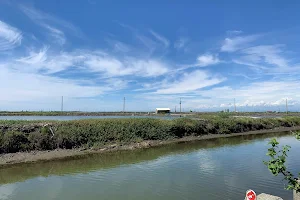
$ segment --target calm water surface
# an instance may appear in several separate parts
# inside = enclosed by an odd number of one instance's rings
[[[292,136],[284,134],[275,134],[266,136],[247,136],[224,139],[167,145],[163,147],[114,153],[98,154],[73,160],[58,161],[33,164],[25,164],[7,168],[0,168],[0,199],[21,200],[41,199],[46,200],[96,200],[100,199],[107,200],[117,200],[122,199],[139,200],[143,199],[148,200],[175,200],[179,199],[194,200],[216,200],[225,199],[242,200],[247,189],[252,188],[258,193],[265,192],[280,196],[287,200],[292,198],[292,192],[283,190],[282,177],[273,177],[268,171],[261,161],[268,159],[265,155],[268,147],[267,143],[271,137],[276,136],[282,144],[288,144],[292,146],[289,156],[289,168],[295,172],[300,170],[299,142]]]
[[[168,119],[173,119],[178,117],[170,116],[0,116],[0,120],[60,120],[64,121],[69,120],[91,119],[99,119],[116,118],[149,118]]]

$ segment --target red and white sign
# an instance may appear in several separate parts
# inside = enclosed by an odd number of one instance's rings
[[[246,192],[246,196],[247,200],[256,200],[257,198],[256,199],[256,194],[253,190],[249,190]]]

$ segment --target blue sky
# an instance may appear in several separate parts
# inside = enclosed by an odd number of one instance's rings
[[[233,109],[233,102],[235,97],[238,110],[284,110],[287,98],[290,110],[300,110],[300,59],[299,54],[300,34],[299,15],[300,4],[296,1],[250,1],[246,2],[234,1],[213,2],[209,1],[150,1],[146,3],[141,1],[103,1],[91,0],[41,1],[27,0],[21,1],[1,0],[0,8],[0,110],[60,110],[61,96],[64,96],[64,110],[99,111],[121,111],[123,106],[123,97],[126,96],[126,110],[139,111],[150,111],[158,107],[170,107],[173,111],[175,106],[179,107],[179,99],[182,98],[182,105],[185,110],[205,111],[226,109]]]

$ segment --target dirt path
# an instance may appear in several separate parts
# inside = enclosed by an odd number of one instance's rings
[[[69,149],[71,150],[63,149],[58,149],[50,151],[41,151],[23,152],[4,154],[0,154],[0,167],[3,167],[15,164],[22,163],[42,161],[48,161],[52,160],[63,159],[85,155],[95,153],[99,153],[115,151],[124,150],[130,150],[143,148],[147,148],[173,143],[192,141],[202,140],[206,140],[218,138],[224,138],[240,136],[245,135],[252,135],[282,132],[300,130],[300,126],[295,127],[284,127],[267,130],[252,131],[248,132],[228,134],[220,135],[222,134],[212,134],[200,136],[194,137],[196,136],[187,137],[176,139],[164,141],[145,141],[128,145],[111,145],[98,149]]]

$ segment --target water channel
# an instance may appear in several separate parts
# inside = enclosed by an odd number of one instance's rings
[[[179,117],[177,116],[172,116],[168,115],[162,116],[152,116],[154,115],[148,116],[119,116],[115,115],[117,116],[0,116],[0,120],[56,120],[63,121],[74,120],[93,119],[102,119],[127,118],[147,118],[166,119],[174,119]]]
[[[244,198],[245,191],[250,188],[259,193],[270,193],[288,199],[292,199],[292,192],[284,190],[284,185],[281,177],[272,176],[262,162],[267,159],[266,154],[270,137],[277,137],[282,144],[288,144],[292,146],[288,160],[288,167],[293,172],[300,171],[300,142],[286,133],[255,136],[242,136],[231,138],[223,138],[205,141],[201,141],[167,145],[161,147],[139,150],[117,152],[91,155],[68,160],[16,165],[10,167],[0,168],[0,200],[31,200],[35,199],[52,200],[99,200],[119,200],[123,199],[138,200],[155,200],[159,199],[170,200],[184,199],[189,200],[216,200],[225,199],[240,200]]]

